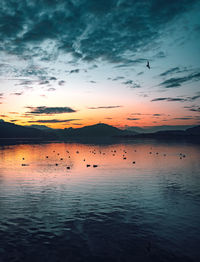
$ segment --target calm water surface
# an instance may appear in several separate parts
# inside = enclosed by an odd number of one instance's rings
[[[27,145],[0,146],[0,261],[73,261],[196,261],[200,261],[200,146],[182,143],[168,144],[152,142],[123,144],[104,146],[58,143]]]

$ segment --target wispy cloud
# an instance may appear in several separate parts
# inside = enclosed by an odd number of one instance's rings
[[[194,118],[190,117],[180,117],[178,118],[174,118],[172,119],[179,120],[190,120]]]
[[[69,107],[48,107],[44,106],[34,107],[28,106],[30,107],[26,107],[31,111],[26,112],[29,114],[34,114],[38,115],[45,114],[54,114],[71,113],[75,112],[77,111]]]
[[[188,99],[182,98],[177,98],[165,97],[161,97],[159,98],[155,98],[150,101],[152,102],[161,101],[176,102],[183,102],[187,100]]]
[[[13,92],[15,93],[11,93],[11,95],[19,96],[23,95],[23,92]]]
[[[200,79],[200,74],[199,72],[197,73],[192,73],[186,76],[180,77],[176,77],[170,78],[160,83],[160,86],[167,88],[173,88],[180,87],[183,83],[191,81],[199,81]]]
[[[170,75],[180,73],[186,72],[190,71],[186,68],[175,67],[171,68],[160,74],[161,77],[165,77]]]
[[[123,106],[118,105],[116,106],[106,106],[92,107],[87,108],[89,109],[110,109],[119,108]]]
[[[56,89],[54,88],[48,88],[48,90],[46,90],[51,92],[52,91],[56,91]]]
[[[28,123],[63,123],[68,122],[82,120],[80,119],[64,119],[66,120],[58,119],[52,119],[48,120],[29,120]]]
[[[188,109],[189,111],[196,112],[200,112],[200,107],[196,105],[191,105],[193,106],[185,106],[184,108]]]
[[[69,73],[71,74],[75,73],[79,73],[80,69],[73,69],[72,71],[71,69]]]
[[[57,83],[61,86],[63,86],[65,83],[65,81],[63,80],[61,80]]]
[[[127,118],[127,120],[133,121],[140,120],[142,118]]]
[[[188,102],[196,100],[200,98],[200,95],[196,95],[194,96],[189,96],[178,98],[180,97],[161,97],[152,99],[151,102],[161,101],[176,102],[181,102],[190,101]]]

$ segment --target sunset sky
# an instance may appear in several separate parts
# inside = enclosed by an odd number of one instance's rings
[[[11,0],[1,0],[0,11],[0,119],[22,125],[45,125],[53,128],[80,127],[101,122],[123,128],[133,126],[180,125],[200,125],[200,0],[194,0],[65,0]],[[150,64],[150,69],[146,68],[147,60]]]

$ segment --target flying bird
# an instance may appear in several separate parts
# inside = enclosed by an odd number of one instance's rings
[[[147,63],[146,67],[148,67],[150,69],[149,61],[147,61]]]

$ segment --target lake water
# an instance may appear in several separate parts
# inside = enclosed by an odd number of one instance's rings
[[[32,144],[0,146],[0,262],[15,261],[71,261],[124,261],[200,261],[200,145],[181,143],[163,143],[150,141],[142,142],[137,142],[108,145],[89,145],[69,143]]]

